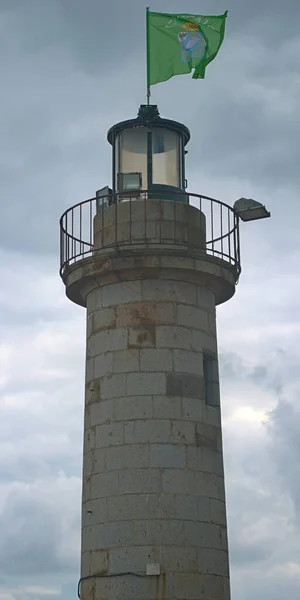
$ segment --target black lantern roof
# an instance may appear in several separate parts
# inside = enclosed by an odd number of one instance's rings
[[[182,134],[184,146],[187,144],[190,139],[190,131],[186,126],[176,121],[161,118],[158,109],[157,105],[141,105],[138,112],[138,116],[134,119],[123,121],[112,126],[109,130],[107,136],[108,142],[112,145],[116,134],[117,134],[126,129],[142,126],[160,127],[164,127]]]

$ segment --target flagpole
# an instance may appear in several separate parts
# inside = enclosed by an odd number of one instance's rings
[[[149,13],[150,7],[146,7],[146,53],[147,73],[147,104],[149,107],[150,101],[151,91],[149,81],[150,74],[149,61]]]

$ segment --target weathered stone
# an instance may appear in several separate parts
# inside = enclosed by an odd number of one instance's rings
[[[106,330],[105,341],[105,351],[114,351],[123,350],[127,348],[127,331],[124,327],[119,329],[110,329]]]
[[[96,356],[95,357],[95,366],[94,375],[97,380],[105,375],[108,375],[112,373],[113,369],[113,360],[114,356],[112,352],[105,352],[104,354],[100,354]]]
[[[182,419],[190,420],[196,422],[202,422],[204,402],[198,398],[188,398],[182,397]]]
[[[125,443],[129,444],[142,443],[167,443],[171,441],[172,429],[171,421],[162,419],[158,420],[150,419],[148,420],[142,420],[132,421],[125,424],[124,434],[125,436]]]
[[[159,562],[163,574],[155,578],[126,576],[83,580],[81,587],[81,600],[116,600],[152,600],[157,597],[167,600],[229,600],[225,497],[224,490],[220,409],[208,403],[203,384],[203,355],[213,353],[217,365],[217,349],[215,319],[215,293],[204,286],[203,263],[212,277],[220,273],[212,261],[186,252],[175,254],[171,245],[175,241],[189,248],[202,247],[205,240],[204,217],[196,208],[172,202],[156,201],[147,204],[147,220],[144,220],[145,201],[139,200],[104,209],[103,217],[95,219],[95,243],[115,244],[117,234],[119,252],[103,255],[100,250],[89,267],[95,289],[88,293],[86,393],[83,489],[82,575],[134,572],[144,574],[148,563]],[[161,241],[168,247],[165,254],[145,254],[143,244],[129,247],[123,245],[146,240],[150,243]],[[214,397],[218,398],[218,375],[213,375]]]
[[[161,562],[164,566],[166,572],[196,572],[198,567],[198,556],[196,547],[185,547],[184,545],[174,546],[168,545],[166,548],[163,544],[157,552],[155,562]]]
[[[163,372],[172,370],[172,365],[173,363],[171,350],[163,349],[145,349],[140,351],[140,371],[154,371],[158,372],[163,371]]]
[[[89,452],[84,454],[83,475],[84,478],[91,475],[102,473],[105,469],[105,451],[104,447],[99,449],[94,449]]]
[[[94,335],[104,329],[115,327],[116,321],[116,312],[115,308],[104,308],[96,311],[91,315],[91,334]]]
[[[205,287],[201,286],[197,286],[197,292],[198,304],[199,308],[201,308],[213,314],[215,314],[215,296],[213,291]]]
[[[171,441],[175,444],[183,444],[187,445],[191,444],[195,444],[195,424],[191,422],[179,420],[172,420],[171,425]]]
[[[166,377],[167,391],[167,395],[172,396],[182,396],[194,398],[203,398],[203,377],[201,376],[185,374],[167,373]]]
[[[206,351],[214,353],[218,352],[217,351],[217,341],[215,337],[202,330],[192,329],[191,333],[192,337],[191,346],[193,351],[200,353]],[[199,355],[199,359],[200,357],[202,355]]]
[[[97,402],[90,406],[90,419],[91,427],[106,423],[111,423],[113,419],[113,410],[114,406],[113,404],[113,400],[107,400],[103,401]]]
[[[188,374],[199,375],[203,376],[203,371],[202,356],[197,353],[184,350],[173,350],[173,355],[174,371],[176,372]]]
[[[156,326],[156,344],[157,348],[182,349],[191,349],[192,343],[192,335],[191,330],[187,329],[183,327],[173,326]]]
[[[145,565],[150,562],[156,562],[155,557],[155,548],[150,546],[139,547],[135,546],[131,547],[127,545],[122,548],[114,548],[110,550],[109,557],[109,561],[111,572],[117,573],[120,572],[145,572]]]
[[[122,397],[126,395],[126,374],[114,374],[107,377],[103,377],[101,381],[100,388],[101,399],[104,400],[118,397]]]
[[[128,395],[153,395],[157,394],[161,395],[165,394],[166,390],[166,377],[164,373],[142,373],[131,373],[127,375],[127,391]]]
[[[118,482],[118,471],[112,472],[106,472],[92,476],[91,476],[90,480],[91,492],[90,499],[106,498],[114,495],[118,493],[119,489]]]
[[[208,330],[208,314],[205,310],[184,304],[177,306],[177,324],[182,326],[189,327],[206,331]]]
[[[86,551],[99,549],[99,540],[101,540],[101,545],[104,547],[112,547],[123,546],[126,544],[132,544],[133,540],[131,523],[127,522],[107,522],[85,528],[84,531],[82,549]]]
[[[144,468],[149,466],[149,446],[146,444],[122,446],[112,446],[106,449],[106,466],[107,470],[117,470],[125,468]]]
[[[106,522],[107,518],[107,502],[106,498],[99,498],[96,500],[92,500],[84,503],[83,507],[82,518],[82,526],[83,528],[91,526],[95,524]]]
[[[137,371],[139,370],[139,351],[134,349],[123,350],[114,352],[113,357],[113,369],[115,373],[121,373]]]
[[[120,282],[107,285],[103,287],[102,296],[102,301],[103,307],[118,306],[118,305],[142,300],[142,281],[127,281],[125,282]]]
[[[197,446],[207,448],[216,449],[214,450],[220,449],[220,438],[221,434],[219,428],[211,425],[205,425],[202,423],[197,423],[196,428],[196,442]]]
[[[157,419],[157,418],[168,419],[181,419],[182,415],[181,408],[181,397],[169,396],[154,396],[153,401],[153,417]]]
[[[169,494],[153,493],[141,494],[131,494],[127,494],[113,497],[108,500],[108,518],[111,520],[130,520],[165,519],[175,519],[176,517],[175,505],[173,496]]]
[[[90,552],[90,574],[104,574],[108,572],[109,564],[109,552],[106,550],[96,550]]]
[[[89,358],[86,363],[86,370],[85,379],[87,384],[92,381],[95,377],[94,373],[95,365],[94,358]]]
[[[117,308],[117,315],[116,326],[120,327],[155,324],[175,324],[175,303],[167,302],[149,302],[137,302],[133,304],[122,305]]]
[[[192,305],[197,306],[197,288],[195,284],[188,283],[180,281],[164,280],[165,279],[157,280],[144,279],[143,283],[143,300],[160,301],[171,301],[180,302]]]
[[[116,421],[132,421],[138,419],[148,419],[152,418],[153,414],[153,405],[152,396],[126,396],[128,397],[116,399],[114,402],[114,415]]]
[[[161,474],[160,469],[156,469],[152,468],[150,469],[144,468],[146,469],[124,469],[118,472],[118,494],[126,494],[130,493],[134,494],[157,493],[161,492]]]
[[[174,447],[170,444],[151,444],[150,449],[150,467],[171,468],[183,468],[185,465],[185,446],[178,445]]]
[[[226,509],[225,502],[220,500],[214,499],[210,499],[210,511],[211,521],[217,524],[221,525],[226,526]]]
[[[219,549],[221,550],[222,546],[221,535],[221,528],[218,526],[210,523],[194,522],[186,522],[186,543],[189,545],[198,547]]]
[[[156,334],[154,325],[148,324],[150,325],[143,325],[130,328],[128,332],[128,348],[136,348],[138,349],[142,348],[155,347],[156,343],[156,339],[155,334]]]
[[[98,425],[96,428],[96,446],[99,448],[122,444],[124,437],[124,426],[122,422],[118,423],[112,422],[113,423]]]
[[[87,380],[86,385],[85,401],[86,405],[92,404],[92,403],[100,401],[100,381],[99,379],[95,379],[93,378],[92,380],[88,382]]]
[[[227,577],[229,576],[228,559],[228,553],[221,550],[206,548],[205,549],[199,548],[198,551],[198,568],[201,573],[207,573],[213,575],[217,575]]]

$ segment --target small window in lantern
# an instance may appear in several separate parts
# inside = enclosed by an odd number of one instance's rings
[[[121,193],[134,191],[138,191],[141,189],[142,179],[142,174],[138,172],[133,173],[118,173],[118,191]]]

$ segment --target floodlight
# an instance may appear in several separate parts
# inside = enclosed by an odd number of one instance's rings
[[[235,212],[241,219],[241,220],[246,222],[270,217],[270,213],[265,206],[258,202],[252,199],[241,198],[237,200],[233,206]]]

